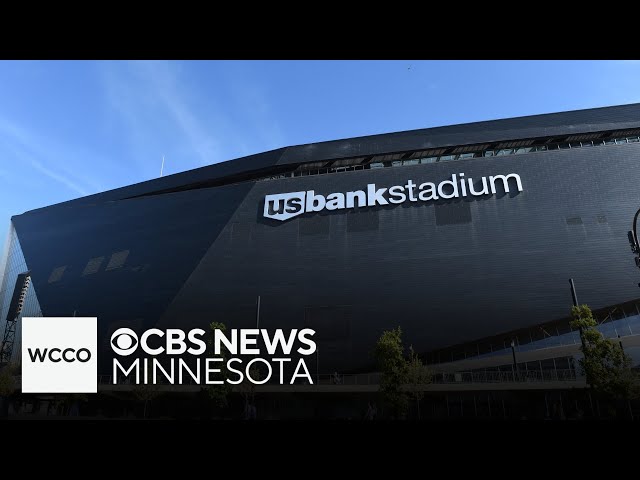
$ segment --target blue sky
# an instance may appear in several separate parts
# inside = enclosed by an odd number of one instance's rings
[[[627,103],[640,102],[640,61],[290,61],[179,61],[161,62],[64,61],[4,61],[0,63],[0,236],[4,240],[11,215],[43,206],[157,177],[165,155],[165,175],[283,146],[364,135],[483,120]]]

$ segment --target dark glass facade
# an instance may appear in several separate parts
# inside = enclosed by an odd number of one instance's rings
[[[11,224],[2,257],[0,259],[0,271],[2,275],[0,279],[0,342],[3,342],[7,327],[7,318],[11,315],[10,308],[16,287],[18,278],[21,273],[28,272],[28,268],[15,230]],[[43,316],[37,297],[35,288],[30,286],[25,297],[23,307],[18,317],[13,334],[7,340],[11,342],[12,360],[19,361],[20,357],[21,317],[36,317]],[[4,343],[0,346],[5,349]],[[6,348],[11,347],[7,344]]]
[[[372,369],[371,351],[382,330],[402,326],[405,340],[433,364],[511,355],[510,338],[515,338],[517,353],[576,344],[576,335],[564,323],[572,304],[567,279],[575,279],[580,301],[599,311],[625,304],[623,317],[608,319],[601,327],[607,335],[634,337],[640,328],[638,313],[629,308],[638,297],[639,273],[628,247],[627,233],[640,202],[637,187],[640,176],[640,104],[493,121],[289,147],[190,171],[13,216],[0,295],[0,311],[5,311],[13,276],[26,269],[32,273],[31,298],[22,315],[69,316],[98,316],[102,372],[110,373],[108,340],[112,331],[123,326],[136,329],[205,327],[216,320],[234,329],[256,326],[256,298],[261,297],[260,328],[315,328],[319,349],[319,372],[364,372]],[[444,181],[462,173],[469,179],[516,173],[522,181],[522,191],[498,189],[495,194],[307,213],[283,222],[263,217],[265,195],[311,191],[321,194],[366,190],[369,183],[381,187]],[[543,362],[557,362],[556,370],[573,371],[574,350],[532,360],[544,372]],[[486,373],[501,366],[497,364],[462,364],[459,370]]]

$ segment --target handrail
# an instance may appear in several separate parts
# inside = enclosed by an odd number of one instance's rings
[[[518,383],[527,382],[564,382],[578,380],[578,375],[574,369],[551,369],[549,370],[522,370],[518,372],[508,371],[489,371],[475,372],[471,371],[457,372],[438,372],[432,374],[431,383],[436,384]],[[319,385],[353,386],[358,385],[379,385],[381,375],[377,373],[366,373],[362,374],[344,374],[340,375],[328,374],[313,375],[314,384]],[[112,375],[99,375],[98,380],[98,385],[112,385]],[[127,377],[123,382],[119,381],[117,385],[124,385],[137,386]],[[182,386],[195,386],[199,385],[191,378],[187,382],[183,382]],[[158,385],[170,385],[165,378],[159,378]],[[266,383],[272,385],[277,382],[274,376],[274,380]],[[305,382],[296,382],[296,385],[309,384]],[[208,385],[199,384],[204,388]]]

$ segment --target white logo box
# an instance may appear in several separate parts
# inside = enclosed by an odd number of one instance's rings
[[[97,393],[97,317],[24,317],[22,322],[22,393]]]

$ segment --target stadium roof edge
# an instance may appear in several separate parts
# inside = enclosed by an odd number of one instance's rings
[[[444,147],[460,146],[541,137],[567,135],[640,127],[640,103],[629,104],[507,118],[356,137],[284,147],[157,178],[33,210],[28,213],[54,207],[87,205],[141,196],[160,191],[170,191],[185,185],[196,184],[206,181],[240,178],[244,175],[275,172],[298,165],[323,160],[335,160]]]

